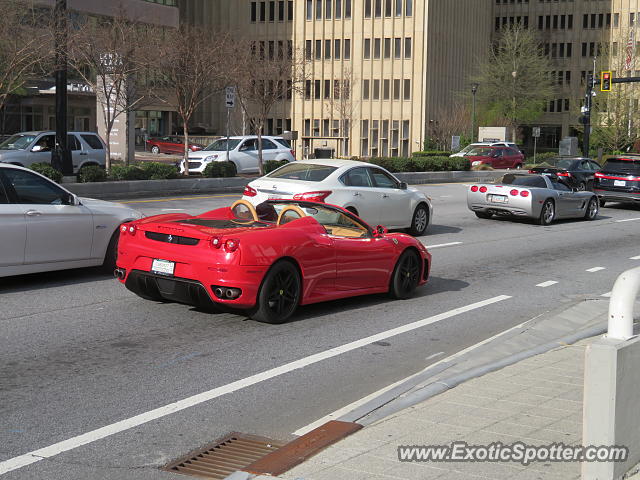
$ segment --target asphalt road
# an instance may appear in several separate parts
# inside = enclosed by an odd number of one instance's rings
[[[450,184],[419,187],[434,199],[434,223],[422,241],[432,247],[433,263],[431,281],[410,300],[393,302],[384,296],[370,296],[302,307],[293,321],[283,325],[259,324],[239,315],[206,313],[183,305],[155,303],[139,299],[114,280],[93,270],[76,270],[0,279],[0,477],[8,479],[166,479],[183,477],[159,471],[158,467],[233,430],[284,440],[293,439],[293,432],[338,409],[416,372],[445,357],[580,296],[608,292],[620,271],[640,264],[640,208],[617,206],[603,208],[597,221],[560,221],[546,228],[522,221],[481,220],[466,209],[465,185]],[[214,196],[135,200],[129,203],[148,215],[179,211],[194,213],[230,204],[237,196]],[[409,324],[407,328],[354,344],[361,339]]]

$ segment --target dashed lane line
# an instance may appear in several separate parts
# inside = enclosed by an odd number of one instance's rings
[[[605,267],[592,267],[594,268],[587,269],[586,272],[593,273],[600,271],[605,270]]]
[[[546,281],[535,285],[538,287],[544,288],[560,283],[557,281]]]

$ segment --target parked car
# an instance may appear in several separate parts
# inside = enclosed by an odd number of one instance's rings
[[[33,131],[19,133],[13,135],[0,144],[0,162],[29,167],[33,164],[42,162],[51,163],[51,153],[55,146],[55,131]],[[85,166],[94,165],[104,167],[106,159],[106,151],[105,144],[95,132],[68,132],[68,144],[71,151],[73,170],[75,174]]]
[[[600,200],[600,205],[604,206],[606,202],[610,201],[619,202],[640,202],[640,156],[624,155],[626,156],[613,157],[608,159],[600,171],[595,173],[594,186],[593,190],[598,196]]]
[[[236,136],[229,139],[229,160],[234,166],[237,173],[254,173],[259,171],[258,152],[258,136]],[[189,173],[203,173],[208,164],[215,161],[220,162],[227,161],[227,138],[222,138],[215,141],[201,151],[190,153],[188,159]],[[262,147],[263,161],[274,160],[291,162],[295,161],[295,154],[288,142],[280,137],[262,136]],[[184,163],[180,162],[180,172],[184,173]]]
[[[182,154],[184,151],[184,141],[182,138],[174,136],[163,136],[165,137],[151,138],[146,141],[146,149],[155,154],[163,153],[170,154]],[[189,143],[189,150],[193,152],[204,149],[204,145],[193,143]]]
[[[114,270],[119,230],[121,223],[142,218],[140,213],[126,206],[104,201],[78,197],[42,175],[23,167],[0,163],[0,250],[0,277],[46,271],[103,265],[108,270]]]
[[[219,305],[248,311],[253,319],[269,323],[282,323],[292,315],[298,306],[360,295],[389,292],[393,298],[404,299],[410,297],[418,286],[427,282],[432,257],[421,242],[403,233],[387,233],[383,226],[373,228],[351,213],[338,207],[315,202],[291,200],[270,200],[255,207],[244,200],[238,200],[234,205],[193,216],[182,213],[160,215],[131,222],[122,226],[116,275],[127,288],[147,300],[172,301],[209,308]]]
[[[467,200],[468,208],[474,212],[478,218],[489,219],[495,215],[532,218],[542,225],[550,225],[555,219],[570,218],[583,218],[587,220],[594,220],[598,214],[598,201],[596,196],[593,192],[572,190],[561,178],[553,175],[506,174],[498,184],[476,184],[471,186],[467,192]]]
[[[285,165],[261,178],[251,181],[245,189],[243,198],[255,205],[274,198],[321,201],[345,208],[372,225],[380,224],[390,229],[408,228],[411,234],[417,236],[424,235],[432,219],[433,211],[430,199],[421,192],[409,187],[383,168],[367,163],[348,160],[330,159],[316,159],[299,161]]]
[[[563,179],[567,185],[578,190],[592,190],[594,181],[595,172],[602,168],[599,164],[589,158],[577,157],[555,157],[544,160],[546,164],[553,165],[550,167],[538,166],[529,170],[529,173],[541,174],[542,173],[552,173]]]
[[[468,145],[461,150],[449,156],[452,157],[463,157],[471,150],[477,147],[487,146],[498,147],[509,147],[521,151],[518,145],[512,142],[501,141],[497,142],[480,142],[472,143]]]
[[[518,169],[522,168],[524,161],[524,154],[515,148],[507,147],[480,146],[472,149],[465,154],[465,157],[469,159],[473,168],[482,165],[487,165],[495,169],[509,169],[513,168]]]

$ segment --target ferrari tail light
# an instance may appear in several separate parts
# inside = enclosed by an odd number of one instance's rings
[[[332,191],[315,191],[313,192],[309,192],[297,194],[293,196],[293,200],[301,200],[319,202],[323,202],[328,196],[332,194]]]
[[[512,196],[516,196],[520,193],[519,192],[517,189],[513,189],[510,191],[510,195]]]
[[[558,171],[557,176],[564,177],[572,177],[571,173],[569,172],[559,172]]]
[[[249,197],[253,197],[257,195],[257,191],[253,188],[248,185],[244,188],[243,195]]]
[[[530,193],[529,191],[524,190],[520,192],[520,196],[524,197],[528,197]]]
[[[210,242],[212,247],[218,249],[220,248],[222,243],[220,237],[213,237]]]
[[[224,250],[229,253],[234,252],[239,248],[239,245],[240,241],[236,239],[229,239],[224,242]]]
[[[124,224],[122,225],[121,226],[121,232],[123,233],[127,233],[131,235],[135,235],[137,228],[135,224]]]
[[[483,193],[487,192],[487,187],[485,186],[481,186],[479,189],[480,192]]]
[[[479,188],[479,187],[474,185],[474,186],[471,187],[471,191],[474,192],[478,192]]]

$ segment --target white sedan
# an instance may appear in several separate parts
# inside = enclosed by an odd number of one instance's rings
[[[78,197],[42,175],[23,167],[0,163],[0,252],[0,277],[38,272],[103,265],[108,271],[114,268],[121,223],[141,218],[141,213],[123,205],[104,201]]]
[[[318,201],[340,206],[357,215],[372,226],[382,225],[390,229],[407,228],[412,235],[419,236],[424,234],[432,218],[432,206],[429,198],[421,192],[409,187],[383,168],[368,163],[349,160],[330,159],[324,160],[316,159],[289,163],[266,175],[249,183],[245,189],[243,198],[256,206],[268,199],[289,199]]]

